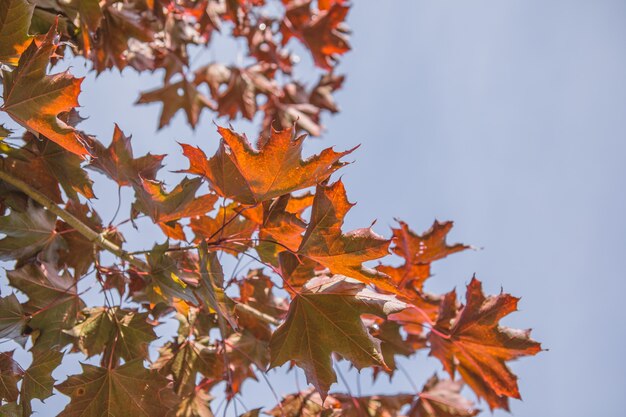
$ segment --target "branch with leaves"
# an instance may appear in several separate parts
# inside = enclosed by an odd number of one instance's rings
[[[14,262],[2,286],[12,292],[0,299],[0,338],[33,355],[29,367],[20,366],[11,349],[0,352],[0,415],[31,416],[33,400],[44,400],[57,392],[70,398],[60,415],[209,416],[218,410],[211,401],[218,395],[234,407],[245,400],[245,382],[260,376],[271,385],[267,371],[288,364],[302,369],[311,387],[266,404],[265,413],[277,416],[473,416],[479,413],[473,402],[460,394],[465,384],[492,409],[509,407],[509,398],[520,398],[517,379],[506,363],[542,351],[528,331],[500,327],[500,320],[517,309],[518,299],[505,293],[486,297],[477,278],[470,280],[463,303],[454,291],[439,296],[425,290],[432,263],[470,247],[445,242],[453,223],[437,222],[421,235],[400,220],[387,238],[368,227],[346,232],[342,224],[352,206],[342,181],[334,178],[353,149],[337,151],[330,147],[304,159],[302,154],[307,135],[321,135],[320,115],[339,111],[332,95],[345,79],[333,72],[339,58],[350,49],[345,21],[351,6],[346,1],[94,0],[62,2],[7,0],[0,3],[0,60],[3,84],[1,109],[14,124],[0,127],[0,260]],[[180,146],[189,166],[178,173],[187,175],[171,188],[158,179],[165,155],[134,156],[131,139],[116,125],[109,146],[77,127],[82,119],[76,110],[82,82],[67,71],[51,74],[50,66],[69,55],[87,58],[95,72],[128,67],[163,74],[163,86],[140,94],[138,103],[164,103],[158,127],[166,125],[177,112],[182,111],[195,129],[205,108],[228,120],[262,118],[262,128],[256,145],[231,128],[217,127],[218,149],[209,157],[203,149],[186,144]],[[357,369],[372,368],[374,377],[407,372],[395,360],[424,350],[439,361],[450,380],[434,375],[416,392],[388,395],[334,392],[336,361],[348,361]],[[114,188],[130,190],[135,198],[124,221],[104,224],[98,212],[90,173],[102,173]],[[208,61],[196,67],[188,52],[195,47],[209,48],[212,33],[228,31],[247,46],[245,66]],[[124,237],[142,217],[161,231],[164,241],[149,248],[130,248]],[[321,75],[311,89],[295,79],[297,68],[293,45],[309,54]],[[51,373],[69,360],[68,353],[82,354],[82,372],[56,382]],[[155,325],[177,320],[178,332],[158,347]],[[102,304],[87,305],[95,293]],[[12,133],[19,125],[25,130],[17,137]],[[228,258],[236,266],[225,272]],[[259,415],[259,408],[242,415]]]

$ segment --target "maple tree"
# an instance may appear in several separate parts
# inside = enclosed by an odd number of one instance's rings
[[[338,61],[350,48],[346,18],[352,5],[343,0],[77,0],[62,2],[38,0],[5,0],[0,3],[0,57],[3,85],[1,109],[14,123],[0,126],[0,260],[15,262],[6,274],[8,294],[0,297],[0,337],[31,353],[30,365],[19,364],[12,349],[0,352],[0,415],[30,416],[34,400],[45,400],[56,392],[70,399],[61,416],[212,416],[214,396],[220,395],[230,404],[244,395],[244,382],[285,364],[302,369],[312,387],[286,396],[264,409],[249,410],[243,415],[304,416],[475,416],[480,410],[461,392],[465,384],[492,409],[509,408],[509,398],[520,398],[517,380],[506,362],[542,351],[528,331],[502,327],[499,320],[516,310],[518,299],[505,293],[487,297],[476,277],[468,284],[464,301],[453,291],[440,296],[424,290],[432,263],[470,247],[445,242],[453,223],[437,221],[422,235],[401,220],[386,238],[369,227],[344,232],[343,221],[352,207],[341,179],[335,177],[354,148],[337,152],[331,147],[306,158],[301,154],[308,135],[322,134],[321,115],[339,111],[332,94],[341,87],[345,77],[334,72]],[[192,128],[200,126],[204,109],[219,117],[262,121],[256,145],[230,127],[217,126],[218,149],[210,157],[199,147],[180,143],[190,166],[177,172],[187,175],[171,188],[159,179],[165,154],[134,155],[131,140],[116,124],[109,146],[77,127],[82,119],[77,110],[82,80],[65,71],[51,74],[54,63],[82,56],[95,72],[126,68],[163,74],[163,86],[140,94],[136,104],[162,102],[159,129],[181,110]],[[410,356],[423,349],[439,361],[450,380],[436,374],[418,391],[398,394],[357,396],[333,391],[338,360],[392,376],[399,367],[395,356]],[[106,225],[96,210],[93,170],[135,195],[127,220]],[[214,32],[226,32],[247,44],[246,66],[211,62],[194,69],[189,50],[209,47]],[[161,230],[164,242],[132,252],[124,238],[125,228],[144,216]],[[307,52],[322,75],[310,89],[296,78],[298,60],[288,48],[295,43]],[[68,352],[83,355],[82,371],[59,382],[51,374],[68,359]],[[158,342],[154,327],[175,317],[179,331],[164,343]],[[101,304],[86,303],[83,293],[92,286],[99,288]],[[223,255],[239,260],[233,272],[224,271]],[[256,264],[246,272],[237,269],[244,258]],[[18,125],[26,129],[21,136],[13,134]]]

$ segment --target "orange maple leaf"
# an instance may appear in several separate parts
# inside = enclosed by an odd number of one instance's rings
[[[81,156],[88,155],[87,140],[81,133],[58,117],[60,113],[68,112],[79,104],[78,99],[83,78],[75,78],[66,71],[55,75],[46,75],[46,69],[52,55],[59,44],[59,40],[54,23],[39,46],[34,40],[21,56],[15,70],[11,72],[3,72],[4,89],[2,110],[6,112],[17,122],[32,131],[43,135],[69,151]]]
[[[222,139],[219,149],[214,156],[208,159],[203,151],[198,148],[182,144],[184,154],[189,159],[190,167],[185,172],[204,176],[209,180],[217,193],[224,197],[230,198],[243,204],[252,205],[298,190],[313,186],[326,179],[335,171],[346,164],[339,159],[352,152],[355,148],[342,152],[336,152],[330,147],[320,153],[305,160],[300,159],[305,136],[295,137],[295,127],[279,131],[273,130],[267,140],[261,139],[258,144],[258,151],[254,149],[245,135],[239,135],[229,128],[217,127]]]
[[[517,310],[518,299],[508,294],[485,297],[482,291],[482,284],[474,277],[467,287],[466,305],[457,312],[455,291],[448,293],[441,303],[439,317],[433,329],[428,336],[431,347],[431,355],[438,358],[452,378],[457,369],[466,383],[471,387],[478,396],[484,398],[492,409],[499,408],[508,409],[508,397],[520,398],[516,377],[507,366],[505,362],[523,356],[531,356],[541,351],[541,345],[530,338],[530,330],[522,330],[503,327],[497,325],[500,319]]]

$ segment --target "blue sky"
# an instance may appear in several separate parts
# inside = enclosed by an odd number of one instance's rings
[[[344,57],[339,71],[349,76],[342,92],[337,95],[343,112],[326,120],[327,134],[308,143],[307,153],[333,144],[339,150],[362,144],[354,156],[356,162],[342,171],[350,199],[359,203],[348,215],[346,229],[365,226],[377,218],[376,230],[385,234],[396,216],[421,232],[435,219],[456,221],[450,240],[472,244],[483,249],[455,255],[433,267],[436,275],[429,283],[432,291],[462,290],[474,272],[491,294],[503,290],[522,297],[520,311],[506,319],[506,325],[533,329],[533,336],[550,351],[514,363],[524,401],[511,403],[515,416],[622,417],[621,399],[626,385],[626,363],[622,349],[626,338],[623,307],[626,264],[626,144],[624,136],[626,121],[626,2],[560,0],[440,1],[396,0],[392,2],[356,1],[349,17],[354,50]],[[159,106],[132,106],[140,91],[159,84],[159,77],[130,72],[105,74],[97,78],[88,75],[81,98],[82,114],[90,117],[82,127],[108,143],[116,121],[127,134],[133,134],[136,152],[179,153],[175,140],[200,145],[209,153],[216,147],[218,138],[209,112],[194,133],[179,115],[171,126],[155,133]],[[439,364],[422,355],[403,365],[420,386]],[[267,403],[271,395],[264,385],[250,385],[245,401],[251,406]],[[95,188],[105,218],[115,210],[115,202],[106,197],[108,188]],[[391,384],[380,380],[376,387],[386,391],[411,390],[406,379],[398,378]],[[293,377],[273,376],[280,395],[293,389]],[[224,42],[216,51],[199,56],[200,64],[221,53],[233,55],[233,45]],[[182,157],[173,155],[166,160],[170,171],[186,167]],[[157,233],[133,237],[132,244],[150,246]],[[38,408],[42,416],[63,404],[54,398],[48,408]],[[254,137],[257,129],[245,123],[237,125]],[[83,73],[82,64],[74,64],[74,73]]]

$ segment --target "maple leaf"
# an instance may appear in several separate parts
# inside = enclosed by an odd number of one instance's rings
[[[331,397],[327,397],[325,402],[317,391],[312,388],[307,390],[293,394],[288,395],[282,399],[281,403],[265,413],[275,417],[315,417],[322,416],[326,417],[330,416],[333,408],[340,408],[340,404]],[[326,410],[323,404],[328,404]],[[329,413],[322,414],[325,411]]]
[[[275,40],[275,35],[272,29],[274,20],[266,18],[261,18],[259,23],[250,27],[246,35],[248,45],[249,55],[255,58],[260,62],[276,64],[280,70],[286,74],[291,74],[294,62],[291,54],[279,46]]]
[[[447,245],[446,238],[454,222],[435,222],[429,230],[420,235],[412,231],[405,222],[398,220],[400,228],[392,228],[393,240],[392,252],[406,260],[403,265],[396,267],[384,265],[377,266],[378,270],[390,276],[399,288],[411,287],[421,292],[425,281],[431,276],[430,269],[430,264],[447,256],[470,248],[470,246],[459,244]]]
[[[264,313],[276,318],[282,318],[288,309],[288,303],[284,298],[276,296],[274,292],[274,284],[270,278],[259,269],[254,269],[249,271],[246,277],[239,282],[239,302],[247,304]]]
[[[386,367],[380,347],[380,342],[372,337],[364,326],[360,316],[367,313],[383,316],[403,310],[407,306],[392,296],[378,294],[365,288],[363,284],[348,280],[340,275],[332,277],[316,278],[305,285],[300,293],[292,300],[287,317],[284,323],[276,329],[270,341],[271,367],[279,366],[289,361],[293,361],[304,370],[308,381],[325,397],[332,383],[336,382],[336,377],[331,365],[331,354],[335,352],[351,362],[359,369],[372,365]]]
[[[213,311],[217,314],[221,333],[224,338],[226,330],[224,320],[226,320],[235,331],[238,327],[232,313],[233,303],[226,295],[224,291],[224,275],[222,267],[215,252],[208,252],[207,243],[202,241],[199,248],[199,268],[201,277],[197,293],[202,301]]]
[[[142,292],[132,294],[136,301],[144,301],[145,299],[155,304],[164,301],[172,305],[175,299],[184,300],[191,303],[198,302],[193,291],[198,284],[199,278],[196,267],[190,272],[186,272],[190,270],[184,267],[184,262],[167,252],[170,246],[166,243],[154,246],[152,250],[147,254],[147,259],[151,272],[144,283],[145,287]]]
[[[32,411],[31,406],[31,401],[35,399],[44,400],[52,395],[55,380],[52,376],[52,372],[60,365],[64,355],[60,352],[56,350],[43,350],[38,352],[33,352],[33,360],[30,366],[24,371],[22,384],[20,392],[20,403],[25,415],[29,415]]]
[[[62,347],[71,342],[71,337],[62,331],[71,328],[76,322],[80,311],[84,308],[84,304],[77,293],[76,282],[73,277],[66,272],[59,273],[52,265],[43,263],[39,265],[28,264],[18,269],[6,272],[10,284],[27,295],[29,299],[24,306],[25,312],[31,316],[28,326],[32,329],[38,330],[39,334],[34,341],[33,352],[47,350],[53,347]]]
[[[282,44],[285,45],[291,37],[295,37],[302,41],[310,51],[317,66],[330,71],[337,60],[336,56],[343,54],[351,49],[347,37],[348,31],[343,23],[351,7],[340,2],[332,2],[331,6],[326,9],[321,9],[316,15],[312,14],[310,7],[312,1],[298,1],[292,0],[286,6],[285,18],[281,26],[281,31],[283,35]]]
[[[68,112],[78,105],[78,97],[82,80],[72,77],[67,71],[56,75],[46,75],[46,69],[51,56],[57,47],[59,42],[55,24],[51,28],[39,46],[34,40],[20,57],[18,65],[15,70],[11,72],[3,71],[4,90],[3,95],[4,103],[0,109],[6,112],[17,122],[29,130],[41,134],[71,152],[83,157],[89,154],[87,147],[87,139],[77,130],[59,118],[60,113]]]
[[[285,247],[294,252],[297,251],[302,239],[302,234],[306,229],[306,223],[300,219],[296,213],[292,213],[287,210],[291,196],[289,193],[277,199],[270,204],[265,205],[263,212],[263,219],[259,231],[259,239],[267,243],[274,241],[278,242],[277,249],[281,251]]]
[[[78,201],[78,193],[89,199],[95,197],[92,187],[93,182],[81,167],[82,159],[53,142],[40,140],[29,132],[23,136],[26,143],[22,148],[11,153],[9,158],[5,160],[5,170],[45,194],[58,204],[63,201],[59,188],[59,184],[70,199]]]
[[[54,388],[71,398],[70,402],[59,415],[59,417],[83,416],[88,417],[99,417],[105,415],[115,416],[166,417],[176,406],[179,400],[168,386],[168,381],[156,371],[151,371],[144,368],[140,358],[126,363],[118,368],[108,369],[86,364],[81,364],[83,373],[71,376],[65,381]]]
[[[20,337],[27,322],[27,318],[24,313],[22,306],[15,294],[11,294],[5,297],[0,297],[0,339],[16,339]]]
[[[198,374],[213,379],[221,379],[225,370],[224,366],[223,359],[214,349],[192,340],[187,340],[182,343],[168,343],[159,349],[159,357],[151,368],[158,370],[164,375],[172,375],[174,382],[174,390],[180,397],[186,397],[192,394],[196,387],[196,379]]]
[[[345,216],[354,204],[348,202],[343,182],[340,180],[330,185],[318,185],[313,203],[310,223],[307,228],[297,253],[307,257],[330,269],[331,273],[345,275],[359,280],[367,284],[373,283],[382,289],[393,292],[398,292],[387,276],[377,271],[363,266],[362,263],[388,255],[389,240],[377,235],[369,228],[358,229],[343,235],[341,228]]]
[[[280,94],[272,94],[262,108],[264,115],[262,127],[262,131],[269,131],[271,127],[286,128],[295,124],[297,128],[305,131],[314,136],[320,136],[323,129],[321,122],[321,111],[325,109],[333,113],[337,112],[338,108],[332,96],[333,92],[341,87],[344,78],[330,73],[321,76],[318,83],[310,92],[301,84],[297,82],[290,82],[283,86]]]
[[[78,339],[77,346],[87,357],[103,353],[103,361],[110,361],[116,364],[119,357],[127,361],[139,358],[146,359],[148,355],[148,346],[156,337],[152,326],[147,322],[148,314],[126,309],[100,307],[84,310],[85,319],[78,323],[71,329],[64,332]]]
[[[401,333],[401,325],[392,320],[388,320],[375,316],[364,316],[364,321],[370,332],[370,334],[381,342],[381,350],[385,362],[388,367],[387,373],[392,376],[396,368],[395,354],[407,357],[413,354],[417,349],[425,346],[424,341],[416,340],[410,333],[405,339]],[[402,314],[402,312],[388,316],[392,317],[397,314]],[[374,370],[375,377],[378,370]]]
[[[141,179],[146,180],[155,180],[157,172],[163,166],[162,161],[165,155],[153,155],[149,153],[146,155],[138,158],[134,158],[131,142],[131,137],[127,137],[116,123],[114,130],[113,137],[110,145],[106,148],[99,142],[95,142],[93,147],[92,158],[88,167],[100,172],[117,182],[119,186],[127,186],[133,184],[140,183]]]
[[[96,262],[97,256],[101,249],[96,243],[88,239],[65,222],[57,220],[57,233],[62,235],[65,244],[63,248],[58,251],[59,263],[68,267],[73,268],[77,276],[81,276],[88,271],[91,266]],[[120,245],[123,240],[119,234],[113,229],[104,229],[99,215],[85,204],[79,203],[70,199],[66,205],[65,210],[95,231],[102,234],[102,236]]]
[[[55,224],[56,216],[29,200],[25,211],[14,210],[8,215],[0,217],[0,232],[6,235],[0,242],[0,260],[23,260],[33,257],[43,250],[45,258],[54,258],[53,254],[62,243],[62,239],[55,232]]]
[[[341,417],[360,417],[365,415],[373,417],[395,417],[400,415],[400,411],[405,405],[410,404],[414,397],[412,394],[378,395],[358,397],[353,397],[352,395],[340,394],[333,394],[333,398],[341,404]]]
[[[187,120],[193,128],[197,125],[201,111],[205,108],[214,109],[215,106],[201,93],[197,89],[195,85],[184,79],[172,84],[167,84],[164,86],[141,94],[136,104],[144,104],[156,102],[162,102],[163,106],[159,121],[158,129],[160,129],[169,123],[172,118],[179,110],[183,110],[187,116]]]
[[[396,229],[392,228],[394,241],[394,245],[392,251],[405,259],[407,263],[416,264],[428,264],[452,254],[468,249],[469,246],[457,243],[452,245],[447,245],[446,238],[454,223],[449,221],[443,223],[436,221],[430,229],[421,235],[417,234],[410,229],[406,223],[402,221],[398,221],[400,228]]]
[[[520,398],[516,377],[507,366],[505,362],[523,356],[534,355],[542,350],[540,344],[530,338],[530,330],[521,330],[498,326],[498,322],[501,318],[517,310],[518,299],[507,294],[485,297],[480,281],[474,278],[467,287],[466,298],[466,305],[457,312],[455,291],[448,293],[442,301],[438,320],[428,337],[431,347],[431,355],[439,359],[452,378],[457,369],[464,380],[478,396],[484,398],[492,409],[499,408],[508,409],[508,397]]]
[[[427,381],[422,390],[417,401],[408,413],[408,417],[471,417],[476,415],[480,412],[475,408],[473,403],[460,394],[463,387],[461,382],[449,380],[440,380],[436,374]]]
[[[237,359],[238,364],[245,364],[245,366],[252,364],[256,365],[259,370],[265,371],[270,361],[269,345],[268,340],[264,340],[259,338],[251,332],[245,330],[240,333],[233,333],[225,342],[227,348],[226,351],[229,356],[229,359],[233,358]]]
[[[278,93],[278,88],[274,80],[275,66],[268,64],[256,64],[246,68],[228,67],[221,64],[212,63],[195,71],[194,84],[199,85],[205,82],[209,87],[212,97],[217,103],[217,109],[219,116],[228,115],[230,119],[235,119],[240,112],[244,118],[251,120],[258,110],[257,95],[262,94],[269,96]]]
[[[97,35],[93,40],[91,51],[91,58],[94,64],[94,68],[98,74],[106,69],[114,66],[121,70],[129,64],[137,70],[153,69],[154,64],[143,43],[153,41],[154,34],[149,21],[148,16],[135,8],[138,3],[116,2],[111,3],[105,3],[101,11],[103,15]]]
[[[176,220],[202,215],[212,210],[214,205],[218,198],[216,194],[208,194],[195,198],[196,191],[200,188],[202,181],[198,178],[191,179],[185,178],[171,191],[166,193],[162,182],[149,180],[142,180],[142,186],[135,187],[137,199],[133,205],[133,212],[142,212],[148,214],[153,221],[158,224],[167,236],[179,240],[187,240],[182,227]]]
[[[34,5],[25,0],[7,0],[0,3],[0,62],[11,65],[17,64],[20,56],[27,47],[30,41],[29,29],[34,8]]]
[[[238,204],[234,203],[225,206],[221,205],[214,216],[201,216],[190,219],[189,225],[195,235],[194,242],[199,242],[205,240],[216,242],[220,242],[220,248],[235,254],[244,251],[248,249],[248,245],[244,244],[246,239],[251,239],[252,233],[257,229],[257,225],[240,214],[244,210]],[[230,239],[237,239],[237,242],[229,243]]]
[[[183,150],[191,165],[185,172],[201,175],[208,179],[217,193],[224,197],[230,198],[244,204],[253,205],[294,191],[312,186],[324,180],[345,164],[339,160],[356,148],[343,152],[336,152],[329,147],[318,154],[302,161],[301,154],[305,136],[295,137],[295,128],[279,131],[273,130],[267,140],[258,144],[258,150],[253,149],[247,138],[236,133],[230,129],[218,127],[218,131],[222,137],[219,148],[214,156],[210,159],[198,148],[182,144]]]
[[[17,401],[19,391],[17,385],[21,378],[22,378],[23,372],[19,365],[13,358],[14,351],[7,352],[0,352],[0,399],[9,402]]]
[[[190,395],[182,399],[176,410],[176,417],[215,417],[210,407],[210,403],[213,398],[208,392],[202,389],[198,389],[193,391]]]

